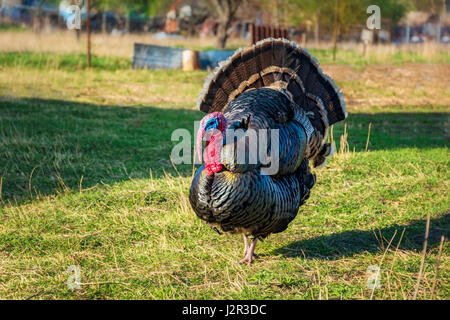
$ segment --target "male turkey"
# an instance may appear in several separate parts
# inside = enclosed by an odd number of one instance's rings
[[[241,262],[251,263],[256,256],[254,252],[257,240],[265,238],[270,234],[284,231],[297,214],[300,206],[309,197],[309,193],[315,182],[315,175],[310,173],[309,162],[315,167],[323,166],[334,150],[330,144],[324,143],[329,126],[346,118],[345,104],[341,93],[330,78],[323,74],[316,60],[304,49],[285,39],[266,39],[244,50],[239,50],[229,59],[220,65],[207,79],[197,104],[201,111],[208,113],[201,122],[197,138],[197,149],[201,158],[202,139],[207,135],[205,150],[205,163],[196,172],[190,189],[189,200],[197,216],[218,232],[242,233],[244,238],[244,257]],[[262,170],[265,166],[260,160],[248,162],[252,147],[248,137],[244,137],[246,145],[244,163],[236,160],[236,146],[240,138],[227,139],[226,132],[235,129],[260,131],[278,129],[278,153],[279,169],[267,176]],[[268,143],[266,153],[270,153],[272,144]],[[248,236],[254,237],[250,245]]]

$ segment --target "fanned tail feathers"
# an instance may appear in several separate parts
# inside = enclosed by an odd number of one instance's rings
[[[246,49],[239,49],[227,60],[221,63],[215,71],[209,75],[205,82],[202,92],[198,100],[197,105],[200,110],[209,113],[217,111],[223,112],[228,103],[245,91],[263,87],[269,87],[280,91],[286,94],[294,104],[298,106],[307,117],[315,131],[310,135],[309,149],[306,156],[314,161],[314,166],[321,166],[331,154],[331,147],[327,144],[323,144],[329,126],[346,118],[347,114],[342,93],[330,78],[322,72],[318,62],[306,49],[298,47],[295,43],[284,39],[276,39],[270,38],[261,41]]]

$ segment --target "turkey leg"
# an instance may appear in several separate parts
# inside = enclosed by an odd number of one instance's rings
[[[244,258],[240,261],[241,265],[243,263],[247,263],[249,266],[257,256],[254,252],[256,246],[257,238],[255,238],[250,245],[251,246],[246,246],[246,252]],[[244,243],[245,241],[248,245],[248,237],[244,236]]]
[[[244,260],[245,258],[246,257],[249,245],[248,237],[244,232],[243,236],[244,240]]]

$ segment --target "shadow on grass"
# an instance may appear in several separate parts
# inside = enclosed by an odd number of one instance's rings
[[[72,102],[61,100],[25,98],[15,99],[0,97],[1,110],[0,117],[0,175],[3,179],[2,192],[3,200],[15,199],[19,202],[40,195],[55,194],[58,190],[88,188],[96,185],[150,177],[151,170],[153,177],[160,177],[167,171],[177,175],[168,159],[174,145],[179,142],[171,142],[171,133],[178,128],[187,128],[191,133],[191,142],[193,142],[193,121],[202,119],[203,113],[194,110],[165,108],[149,106],[109,106]],[[449,145],[444,130],[448,115],[444,113],[379,113],[377,114],[350,114],[347,120],[349,135],[348,141],[351,149],[364,150],[366,142],[368,124],[372,123],[369,150],[411,147],[426,148]],[[192,165],[178,165],[179,172],[184,176],[191,176]],[[335,125],[334,135],[336,140],[343,129],[343,124]],[[193,107],[189,103],[185,107]]]
[[[413,220],[403,225],[394,225],[377,230],[354,230],[336,233],[293,242],[286,246],[275,250],[273,254],[280,254],[290,257],[300,257],[310,259],[314,259],[337,260],[343,257],[350,257],[356,254],[361,254],[365,252],[372,253],[383,252],[383,247],[385,250],[395,233],[390,249],[395,249],[405,228],[405,232],[399,247],[399,250],[419,251],[423,249],[423,245],[426,225],[426,219],[419,220]],[[430,219],[430,227],[428,241],[428,249],[438,246],[442,235],[449,239],[450,233],[450,214],[448,212],[438,217]],[[381,246],[381,239],[383,243]]]
[[[344,133],[344,124],[347,124],[348,141],[350,150],[364,151],[367,141],[369,130],[369,123],[371,127],[368,148],[370,150],[395,149],[413,147],[420,148],[441,147],[450,146],[450,137],[447,132],[450,121],[450,113],[436,112],[431,112],[427,113],[423,112],[414,113],[408,112],[388,113],[364,113],[350,114],[345,122],[337,123],[334,127],[334,137],[339,147],[339,137]]]
[[[164,171],[176,174],[169,159],[172,148],[177,142],[171,142],[171,133],[177,128],[185,128],[193,132],[193,122],[201,118],[202,114],[195,110],[161,108],[150,106],[108,106],[71,102],[60,100],[30,99],[9,99],[0,97],[1,112],[0,117],[0,177],[3,177],[2,194],[3,200],[15,199],[19,202],[41,195],[49,195],[68,188],[73,190],[84,189],[104,183],[111,183],[129,180],[164,176]],[[192,165],[178,166],[179,171],[187,177],[192,171]]]

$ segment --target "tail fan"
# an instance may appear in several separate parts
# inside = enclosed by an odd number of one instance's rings
[[[207,113],[218,111],[223,111],[229,102],[248,89],[264,87],[277,87],[286,89],[296,103],[306,111],[321,113],[324,107],[329,126],[346,118],[347,114],[342,94],[332,80],[322,72],[318,62],[307,50],[299,47],[293,42],[283,39],[276,39],[270,38],[261,41],[246,49],[239,49],[227,60],[221,63],[219,67],[207,78],[197,104],[199,109]]]
[[[270,38],[258,42],[249,48],[237,50],[228,60],[222,62],[207,78],[197,104],[199,110],[207,113],[224,111],[228,103],[247,90],[264,87],[269,87],[286,93],[294,103],[304,110],[315,130],[315,137],[312,142],[308,158],[315,158],[318,154],[322,155],[314,165],[319,165],[324,161],[330,150],[323,150],[323,141],[326,136],[328,127],[339,121],[344,120],[347,116],[344,99],[340,90],[328,76],[323,73],[317,60],[305,49],[297,46],[295,42],[284,39],[276,39]]]

